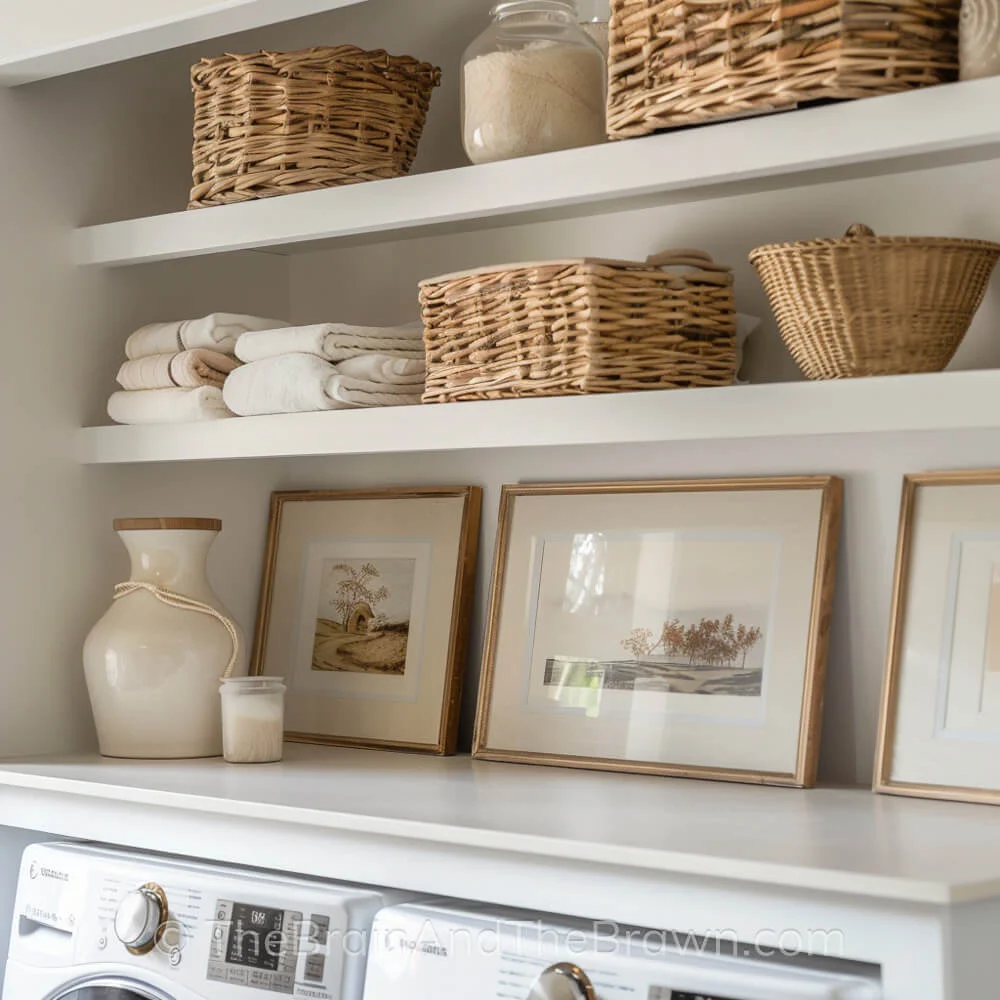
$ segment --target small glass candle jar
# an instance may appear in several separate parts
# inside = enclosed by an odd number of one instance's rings
[[[463,54],[462,83],[463,144],[470,160],[477,164],[596,144],[605,141],[606,56],[580,24],[573,0],[505,0],[492,7],[492,23]]]
[[[226,761],[233,763],[261,763],[281,761],[283,745],[285,685],[280,677],[255,676],[223,679],[220,689],[222,704],[223,755]]]

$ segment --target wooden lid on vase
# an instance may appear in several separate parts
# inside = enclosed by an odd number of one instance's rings
[[[150,517],[146,518],[122,518],[113,520],[114,531],[182,530],[222,531],[222,523],[221,519],[192,517]]]

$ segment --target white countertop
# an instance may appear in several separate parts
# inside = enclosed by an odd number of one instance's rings
[[[102,759],[96,755],[60,758],[27,758],[0,763],[0,823],[160,850],[172,819],[197,817],[197,827],[177,828],[171,842],[176,852],[246,862],[246,854],[231,849],[233,821],[241,821],[248,832],[265,820],[279,834],[308,831],[323,839],[336,834],[389,839],[398,853],[400,839],[415,847],[433,845],[458,858],[463,850],[533,861],[553,859],[650,873],[691,876],[925,903],[948,903],[1000,896],[1000,808],[876,796],[861,788],[824,788],[808,791],[470,761],[468,757],[432,758],[380,752],[287,745],[284,763],[241,767],[214,760],[155,762]],[[350,878],[350,865],[334,866],[334,873]],[[190,828],[202,831],[200,842],[190,842]],[[265,852],[259,863],[276,867]]]

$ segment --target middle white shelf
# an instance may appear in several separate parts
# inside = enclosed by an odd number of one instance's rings
[[[707,389],[668,390],[621,394],[458,403],[240,418],[189,424],[88,427],[78,433],[77,454],[83,464],[111,464],[194,460],[402,453],[479,449],[624,444],[889,432],[1000,428],[1000,369],[820,382],[777,383]]]

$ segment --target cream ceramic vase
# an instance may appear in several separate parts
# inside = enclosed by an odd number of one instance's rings
[[[147,590],[139,590],[118,598],[93,628],[84,643],[84,668],[102,756],[138,758],[184,758],[221,756],[222,740],[219,684],[234,648],[227,628],[214,616],[167,605]],[[208,583],[206,571],[207,554],[221,528],[221,521],[199,518],[152,518],[115,521],[114,526],[132,558],[130,580],[148,583],[203,603],[230,617]],[[240,650],[233,676],[246,675],[246,643],[239,630]]]
[[[960,41],[959,48],[960,78],[964,80],[1000,75],[1000,0],[962,0],[960,24]]]

